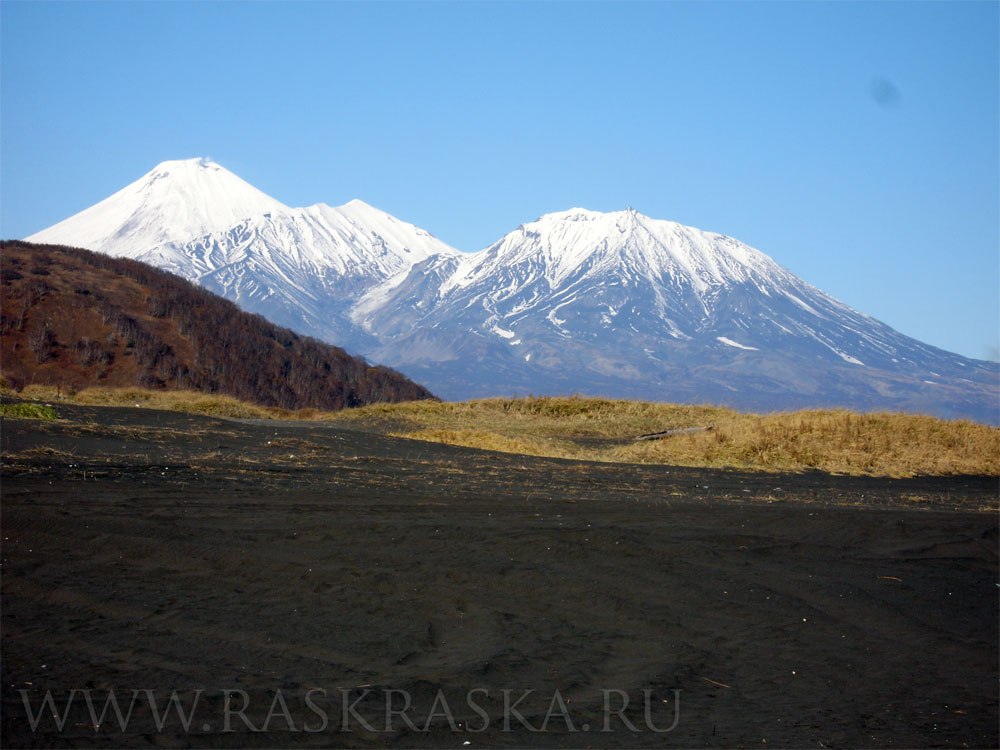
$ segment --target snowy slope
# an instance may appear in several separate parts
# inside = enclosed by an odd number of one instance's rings
[[[450,256],[458,253],[423,230],[355,199],[344,206],[332,207],[322,204],[252,217],[230,227],[181,243],[168,243],[137,253],[136,258],[186,277],[236,302],[244,309],[261,314],[278,323],[340,345],[360,348],[366,340],[347,319],[351,305],[365,292],[432,254]]]
[[[431,267],[441,278],[433,305],[424,304],[420,316],[426,326],[460,324],[514,344],[527,327],[534,336],[551,332],[560,337],[596,336],[602,331],[644,331],[655,338],[700,342],[709,347],[759,348],[782,336],[804,338],[844,362],[861,363],[850,351],[869,357],[896,351],[898,334],[803,282],[762,253],[731,238],[666,221],[651,219],[632,210],[605,214],[577,209],[545,216],[521,227],[480,253],[435,262]],[[368,330],[386,332],[414,289],[425,287],[429,270],[415,270],[411,279],[397,279],[364,298],[355,309],[356,320]],[[878,337],[859,335],[858,329],[875,327]]]

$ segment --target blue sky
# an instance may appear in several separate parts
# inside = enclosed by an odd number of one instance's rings
[[[207,155],[288,205],[339,204],[357,197],[428,230],[461,250],[478,250],[538,215],[575,206],[611,211],[630,205],[645,214],[728,234],[760,249],[812,284],[917,339],[976,358],[997,358],[1000,317],[998,110],[998,4],[994,2],[409,3],[4,2],[0,8],[0,235],[26,237],[102,199],[165,160]]]

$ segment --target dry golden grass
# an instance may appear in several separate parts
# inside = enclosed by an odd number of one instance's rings
[[[488,399],[445,403],[430,401],[381,404],[331,413],[310,409],[295,411],[257,406],[228,397],[195,392],[97,388],[68,393],[44,386],[28,386],[18,396],[39,401],[60,401],[91,405],[138,406],[236,418],[314,420],[364,424],[367,428],[402,437],[517,454],[599,461],[797,471],[812,469],[838,473],[901,476],[920,474],[1000,474],[1000,430],[965,420],[946,421],[924,416],[884,413],[857,413],[844,410],[791,412],[765,415],[742,413],[726,408],[573,397],[557,398]],[[712,425],[715,430],[650,441],[635,441],[636,436],[669,429]]]
[[[964,420],[946,421],[923,416],[886,413],[855,413],[844,410],[830,411],[804,411],[767,415],[740,415],[717,425],[714,431],[625,446],[613,451],[613,456],[620,461],[796,470],[813,468],[836,473],[906,476],[917,474],[1000,474],[1000,430]]]
[[[578,452],[561,441],[510,437],[484,430],[423,429],[411,432],[388,432],[393,436],[499,452],[536,456],[574,458]]]
[[[490,450],[588,460],[796,471],[814,469],[838,473],[901,476],[920,474],[1000,474],[1000,430],[965,420],[947,421],[923,416],[888,413],[857,413],[844,410],[791,412],[766,415],[747,414],[724,408],[582,398],[538,398],[534,399],[490,399],[458,403],[418,402],[394,405],[378,404],[337,415],[338,419],[361,419],[374,424],[383,423],[397,435]],[[713,425],[714,431],[679,435],[655,441],[634,441],[635,436],[669,429]]]
[[[230,396],[209,394],[193,391],[154,391],[137,388],[87,388],[74,392],[43,385],[28,385],[22,391],[18,397],[39,401],[64,402],[86,405],[115,406],[138,406],[146,408],[202,414],[213,416],[256,419],[318,419],[323,412],[313,409],[306,409],[295,411],[273,407],[265,407],[238,400]]]
[[[558,437],[563,438],[585,437],[622,438],[659,430],[666,423],[673,427],[697,426],[715,422],[736,412],[725,408],[576,397],[566,398],[535,398],[507,399],[496,398],[459,402],[418,401],[395,404],[375,404],[330,415],[335,419],[356,419],[376,423],[412,425],[416,429],[485,430],[511,436],[534,438]]]

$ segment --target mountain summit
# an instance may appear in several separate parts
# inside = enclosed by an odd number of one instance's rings
[[[998,422],[1000,367],[927,346],[842,303],[783,268],[765,254],[730,237],[646,216],[632,209],[606,213],[577,208],[549,214],[522,225],[479,253],[459,253],[425,231],[361,202],[289,209],[210,161],[190,160],[163,163],[143,178],[90,209],[27,239],[75,245],[145,261],[187,277],[282,325],[349,348],[406,372],[446,399],[523,393],[582,393],[653,400],[711,402],[761,410],[824,406],[918,411],[945,417],[970,417],[992,423]]]
[[[141,178],[91,207],[51,227],[26,238],[30,242],[70,245],[98,249],[106,254],[123,257],[136,257],[136,254],[167,243],[187,240],[233,224],[245,218],[270,212],[283,212],[289,208],[265,194],[221,166],[205,158],[162,162]]]

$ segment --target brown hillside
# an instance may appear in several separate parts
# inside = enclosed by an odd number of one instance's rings
[[[71,390],[91,386],[135,386],[163,390],[183,389],[225,394],[270,407],[337,409],[382,401],[391,402],[434,398],[426,389],[389,368],[371,365],[341,349],[295,333],[238,309],[234,304],[175,275],[132,260],[109,257],[81,249],[11,241],[0,243],[0,364],[8,383],[18,389],[30,384],[47,384]]]

